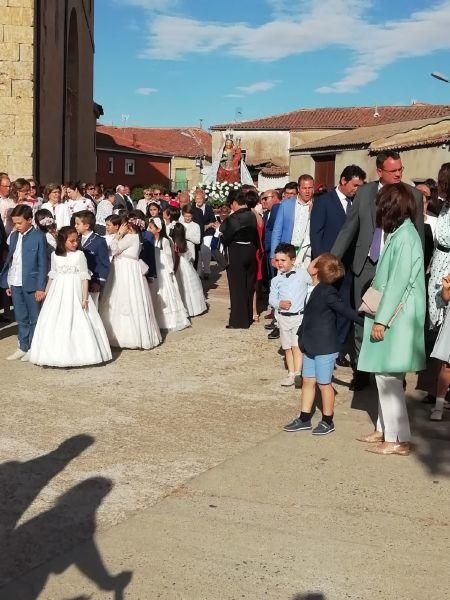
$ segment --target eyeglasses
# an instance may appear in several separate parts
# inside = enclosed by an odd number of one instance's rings
[[[151,193],[149,192],[144,192],[144,196],[151,196]]]

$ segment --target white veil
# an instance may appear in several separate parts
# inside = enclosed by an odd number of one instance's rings
[[[204,169],[203,185],[211,184],[217,181],[217,173],[220,166],[220,162],[222,157],[225,146],[226,132],[223,135],[224,140],[223,141],[218,152],[214,158],[211,165],[208,169]],[[242,158],[240,162],[240,170],[241,184],[245,184],[254,185],[253,180],[243,158]]]

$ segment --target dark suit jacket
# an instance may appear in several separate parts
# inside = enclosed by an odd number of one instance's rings
[[[110,264],[107,244],[105,239],[94,232],[81,248],[85,255],[89,271],[91,271],[91,282],[101,283],[105,283],[109,274]]]
[[[202,236],[213,236],[215,232],[215,228],[210,228],[205,231],[204,226],[215,221],[216,220],[214,210],[208,203],[204,205],[205,208],[204,213],[201,208],[195,207],[200,211],[202,220],[201,230]]]
[[[22,289],[27,292],[43,291],[45,290],[49,268],[48,260],[46,236],[42,231],[35,229],[31,229],[24,237],[22,243]],[[15,231],[11,234],[9,250],[7,257],[1,273],[1,288],[8,288],[7,277],[9,269],[17,244],[19,233]]]
[[[203,213],[199,208],[194,205],[192,206],[193,210],[193,221],[199,225],[200,229],[201,240],[203,240],[204,234],[204,230],[203,223],[204,217]]]
[[[3,258],[6,254],[8,249],[7,244],[7,237],[3,222],[0,216],[0,267],[2,266],[3,262]]]
[[[222,241],[227,246],[233,242],[250,242],[254,244],[255,248],[259,248],[259,239],[257,231],[257,223],[256,218],[252,211],[246,207],[242,207],[242,208],[231,214],[224,220],[220,226],[220,230],[222,234]]]
[[[153,278],[157,277],[155,258],[154,237],[152,233],[146,230],[142,231],[142,249],[140,254],[140,258],[146,263],[149,268],[148,272],[146,274],[146,278]]]
[[[334,286],[326,283],[320,283],[315,286],[305,307],[303,320],[298,332],[300,348],[307,354],[312,356],[332,354],[340,351],[342,345],[338,339],[337,320],[338,315],[363,325],[365,321],[354,310],[345,304]]]
[[[122,209],[129,211],[133,210],[134,208],[131,202],[129,202],[127,197],[122,195],[118,193],[115,194],[114,210],[124,210]]]
[[[375,181],[366,184],[360,187],[353,201],[352,208],[332,248],[331,252],[341,258],[355,241],[356,242],[354,257],[351,265],[353,273],[357,276],[361,274],[367,259],[376,226],[376,198],[379,182]],[[423,201],[421,192],[415,188],[408,186],[414,197],[416,202],[416,226],[423,245],[424,239]]]
[[[278,211],[281,203],[278,203],[273,205],[270,211],[270,214],[267,219],[264,220],[265,224],[264,231],[264,248],[267,254],[270,255],[271,247],[271,242],[273,229]]]
[[[310,239],[311,243],[312,259],[326,252],[330,252],[333,245],[338,235],[346,220],[346,213],[343,208],[335,188],[315,199],[311,213],[310,226]]]

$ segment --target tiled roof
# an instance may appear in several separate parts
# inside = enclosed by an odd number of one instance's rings
[[[210,130],[224,130],[229,128],[237,130],[297,130],[320,129],[350,129],[388,123],[440,117],[450,115],[450,105],[438,105],[417,103],[405,106],[351,107],[323,108],[303,109],[291,112],[254,120],[217,125],[212,126]]]
[[[156,128],[107,126],[98,124],[97,129],[97,147],[130,150],[156,155],[177,156],[194,158],[200,156],[211,157],[212,149],[211,134],[203,129],[199,128]]]
[[[261,169],[261,174],[267,177],[282,177],[288,175],[289,171],[289,167],[285,166],[279,166],[272,164],[273,165],[266,166]]]
[[[305,152],[349,148],[360,148],[369,147],[374,142],[378,140],[380,141],[393,136],[419,129],[442,122],[448,122],[450,127],[450,113],[447,118],[443,117],[431,119],[425,119],[386,124],[369,127],[363,127],[347,131],[296,146],[290,150],[296,152]]]

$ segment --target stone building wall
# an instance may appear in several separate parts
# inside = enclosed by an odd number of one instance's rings
[[[22,176],[30,177],[33,173],[33,121],[34,91],[33,77],[34,69],[34,53],[33,49],[34,39],[34,0],[0,0],[0,167],[0,171],[7,171],[13,179]]]

